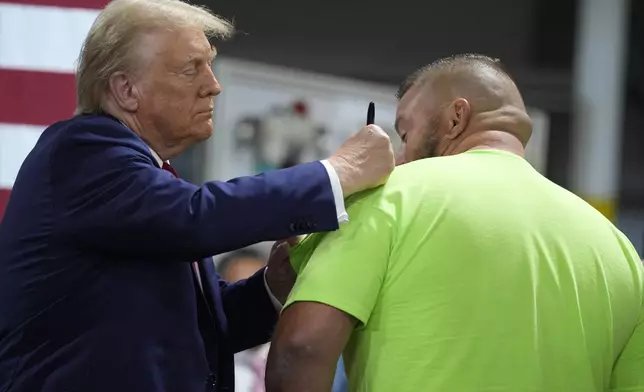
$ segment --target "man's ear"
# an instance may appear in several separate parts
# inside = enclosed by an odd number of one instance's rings
[[[470,119],[471,109],[470,103],[465,98],[458,98],[451,103],[448,108],[447,113],[448,127],[449,125],[448,131],[445,135],[446,138],[451,139],[456,139],[465,129]]]
[[[138,109],[140,96],[139,91],[133,80],[132,76],[123,72],[115,72],[109,79],[109,90],[115,102],[124,110],[130,112],[134,112]]]

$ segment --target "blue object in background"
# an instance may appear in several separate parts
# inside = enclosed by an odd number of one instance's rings
[[[332,389],[332,392],[348,392],[348,381],[346,375],[342,356],[341,356],[336,369],[335,377]]]

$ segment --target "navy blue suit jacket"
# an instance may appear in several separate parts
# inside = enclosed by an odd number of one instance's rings
[[[209,182],[199,187],[176,178],[158,167],[145,142],[112,117],[85,115],[52,125],[45,131],[21,167],[0,227],[0,391],[86,392],[117,391],[148,392],[233,391],[233,353],[268,342],[278,315],[264,287],[263,270],[247,280],[233,285],[223,282],[215,273],[210,256],[261,241],[275,240],[309,232],[335,230],[338,224],[330,181],[322,163],[316,162],[225,182]],[[190,261],[199,260],[205,292],[198,290]]]

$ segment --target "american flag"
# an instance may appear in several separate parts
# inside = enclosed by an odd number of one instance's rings
[[[0,221],[13,185],[23,160],[33,147],[41,133],[49,124],[72,116],[76,103],[74,68],[83,40],[101,8],[110,0],[0,0]]]

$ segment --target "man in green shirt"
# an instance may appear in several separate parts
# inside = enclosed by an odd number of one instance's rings
[[[291,262],[299,276],[275,332],[267,367],[267,392],[329,392],[338,356],[343,352],[351,391],[377,392],[472,391],[588,392],[644,390],[644,272],[639,257],[625,236],[589,204],[540,175],[522,156],[532,128],[520,92],[496,60],[476,55],[461,55],[437,61],[413,75],[401,88],[396,127],[404,144],[403,165],[396,168],[385,185],[347,200],[350,222],[335,232],[309,236],[291,250]]]

